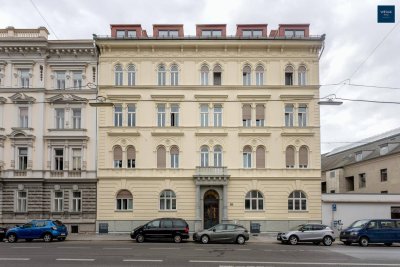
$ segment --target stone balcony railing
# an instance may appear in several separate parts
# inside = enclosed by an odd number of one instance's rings
[[[27,170],[14,170],[14,177],[26,177],[27,175]]]
[[[227,169],[227,167],[203,167],[197,166],[196,169],[194,177],[214,177],[229,176]]]

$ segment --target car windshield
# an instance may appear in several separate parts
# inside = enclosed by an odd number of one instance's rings
[[[351,223],[350,228],[362,228],[370,221],[368,220],[360,220],[356,221],[352,224]]]
[[[299,225],[291,228],[290,230],[293,231],[299,231],[304,227],[303,223],[302,225]]]

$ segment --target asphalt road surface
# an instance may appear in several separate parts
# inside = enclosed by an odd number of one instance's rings
[[[41,241],[10,243],[0,243],[0,267],[38,266],[42,267],[49,266],[152,266],[160,267],[169,266],[174,267],[187,266],[200,267],[204,266],[211,267],[270,267],[297,266],[301,267],[308,266],[366,266],[400,266],[400,243],[389,248],[382,245],[372,245],[365,248],[357,246],[346,246],[336,243],[330,247],[307,244],[294,246],[277,243],[249,243],[244,245],[228,244],[209,244],[205,245],[189,242],[179,244],[154,242],[139,244],[133,241],[68,241],[45,243]]]

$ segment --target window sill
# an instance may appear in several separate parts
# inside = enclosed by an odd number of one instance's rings
[[[61,129],[55,128],[49,128],[48,130],[49,132],[56,131],[87,131],[87,129],[85,128],[60,128]]]
[[[15,131],[16,130],[28,130],[32,131],[35,129],[31,127],[12,127],[11,129]]]
[[[258,213],[263,213],[267,211],[265,210],[243,210],[247,213],[255,213],[253,212]]]
[[[128,210],[114,210],[115,212],[122,213],[132,212],[134,210],[132,209]]]
[[[177,209],[173,210],[163,210],[159,209],[159,212],[177,212]]]
[[[299,211],[293,210],[288,210],[288,213],[307,213],[310,211],[306,210],[297,210]]]

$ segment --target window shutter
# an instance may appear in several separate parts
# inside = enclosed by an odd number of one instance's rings
[[[133,147],[129,147],[127,150],[127,158],[128,160],[133,159],[135,159],[136,153],[135,148]]]
[[[257,148],[256,153],[256,168],[265,168],[265,149],[261,146]]]
[[[243,104],[242,111],[243,120],[251,120],[251,105],[249,104],[245,104],[244,106]]]
[[[157,168],[166,168],[166,151],[165,147],[161,146],[157,149]]]
[[[265,109],[264,105],[260,104],[259,104],[257,105],[256,106],[256,120],[264,120]]]
[[[302,146],[299,151],[299,165],[306,166],[308,166],[308,149],[304,146]]]
[[[294,166],[295,164],[295,152],[293,147],[287,147],[286,152],[286,165],[289,166]]]
[[[118,146],[114,148],[114,160],[122,160],[122,148]]]

